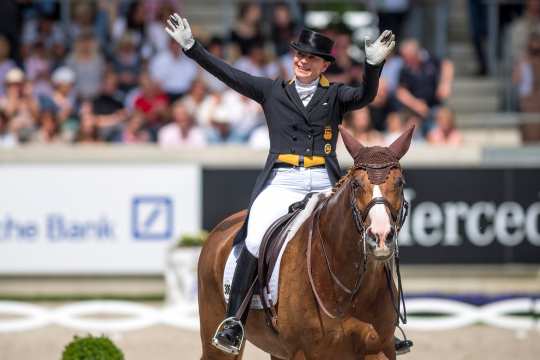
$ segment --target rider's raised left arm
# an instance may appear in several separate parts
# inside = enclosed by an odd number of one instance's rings
[[[395,46],[395,36],[391,31],[385,30],[378,38],[375,42],[371,42],[366,38],[365,44],[366,62],[365,62],[363,82],[361,86],[357,87],[353,87],[341,85],[338,90],[338,100],[341,106],[342,114],[368,105],[374,99],[377,94],[380,74],[385,60],[392,52]]]

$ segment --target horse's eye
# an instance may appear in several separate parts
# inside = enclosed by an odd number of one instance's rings
[[[358,189],[363,187],[363,181],[360,179],[355,178],[353,182],[352,183],[354,188]]]
[[[398,177],[396,180],[396,186],[399,187],[403,187],[405,185],[405,181],[402,177]]]

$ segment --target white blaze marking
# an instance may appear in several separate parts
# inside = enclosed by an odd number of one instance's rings
[[[371,223],[370,227],[373,234],[376,235],[379,240],[378,247],[385,247],[384,241],[391,228],[390,219],[385,207],[384,204],[377,204],[371,208],[369,212],[369,216]],[[379,197],[383,197],[380,187],[376,184],[373,189],[372,199]]]

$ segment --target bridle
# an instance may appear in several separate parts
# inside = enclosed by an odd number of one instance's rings
[[[368,232],[368,228],[366,225],[366,221],[370,211],[376,204],[383,204],[390,214],[391,218],[392,236],[392,241],[395,245],[395,251],[398,251],[397,241],[399,233],[405,221],[408,214],[409,205],[404,196],[403,189],[401,190],[400,199],[400,208],[396,211],[385,197],[376,197],[370,200],[363,211],[358,208],[356,200],[357,192],[361,187],[358,181],[354,177],[351,181],[350,205],[352,210],[352,214],[356,229],[361,236],[361,241],[363,244],[364,254],[366,257],[366,242],[369,235]],[[354,169],[362,169],[368,166],[358,166]],[[397,166],[392,164],[391,166]]]
[[[345,313],[339,309],[337,316],[330,313],[324,305],[316,289],[312,274],[311,259],[311,252],[313,233],[315,227],[319,236],[321,249],[326,265],[328,272],[336,285],[349,295],[348,305],[351,306],[353,301],[361,286],[367,270],[368,253],[366,244],[368,235],[368,228],[365,223],[372,207],[378,204],[384,205],[388,210],[392,218],[392,241],[395,245],[391,253],[388,258],[384,260],[385,266],[385,273],[388,287],[392,300],[392,304],[397,315],[396,324],[399,328],[399,319],[406,325],[407,319],[401,277],[399,266],[399,255],[398,236],[408,214],[409,205],[404,196],[403,189],[401,191],[401,207],[395,211],[389,201],[384,197],[375,197],[367,204],[364,210],[359,209],[357,205],[357,193],[361,187],[359,182],[353,177],[350,183],[350,191],[349,200],[352,211],[353,220],[357,231],[360,236],[359,244],[363,250],[363,267],[361,272],[359,272],[354,286],[351,289],[342,283],[332,269],[326,249],[325,242],[319,227],[320,221],[320,212],[327,204],[330,198],[329,196],[317,207],[312,218],[312,223],[309,229],[307,256],[308,273],[313,292],[320,308],[326,315],[333,319],[342,317]],[[363,169],[367,171],[371,168],[375,168],[379,169],[391,167],[395,167],[400,168],[398,163],[387,163],[385,164],[370,164],[356,165],[350,170],[353,172],[359,169]],[[394,291],[392,285],[392,269],[389,261],[393,254],[395,262],[398,281],[398,293],[397,306],[395,300]],[[400,309],[401,303],[403,303],[404,314],[402,316]]]

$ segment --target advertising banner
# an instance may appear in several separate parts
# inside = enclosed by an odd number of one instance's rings
[[[166,249],[184,232],[197,232],[201,228],[200,167],[193,165],[136,165],[118,164],[96,165],[8,165],[0,167],[1,184],[0,189],[0,274],[155,274],[163,272]]]
[[[409,216],[399,236],[402,262],[423,264],[442,263],[540,263],[540,169],[510,169],[446,168],[442,169],[405,169],[404,173],[406,182],[405,195],[411,205]],[[203,227],[210,229],[226,216],[247,206],[251,190],[259,170],[236,170],[206,169],[203,173],[204,184],[203,193]],[[219,190],[227,188],[217,202]]]

